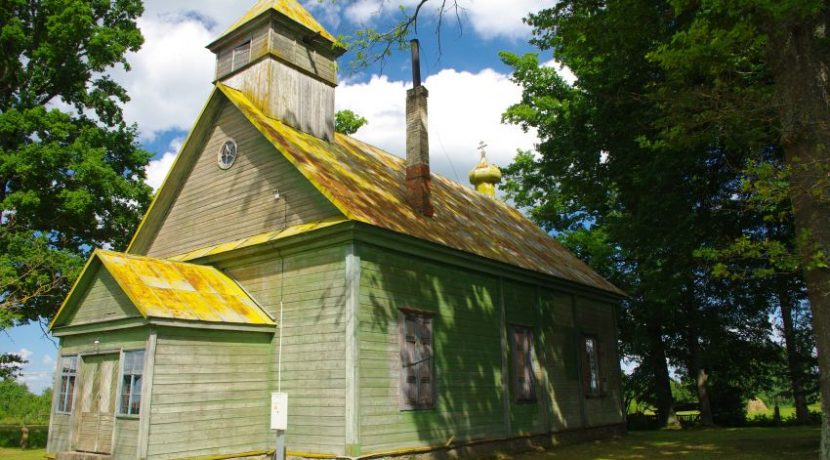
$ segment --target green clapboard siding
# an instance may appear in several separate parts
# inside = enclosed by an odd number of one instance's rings
[[[123,349],[129,350],[146,349],[149,331],[144,327],[134,329],[111,331],[92,334],[65,336],[60,338],[60,355],[82,354],[102,352],[118,352]],[[51,454],[72,450],[72,432],[73,416],[66,414],[57,414],[53,403],[47,447],[47,452]],[[138,433],[138,420],[116,418],[115,427],[114,450],[113,454],[118,458],[135,458],[136,448]],[[59,376],[56,372],[55,385],[59,384]],[[76,380],[76,388],[80,381]],[[76,378],[80,379],[80,372]],[[96,339],[100,344],[95,344]]]
[[[612,306],[585,299],[577,299],[577,322],[582,332],[597,335],[600,353],[599,358],[602,384],[606,391],[604,397],[586,399],[586,413],[589,426],[597,426],[621,422],[623,418],[620,390],[620,371],[616,349],[614,329],[614,310]]]
[[[68,326],[95,323],[127,318],[140,317],[140,314],[109,272],[99,266],[93,279],[82,298],[78,302],[69,318],[62,324]]]
[[[245,261],[223,266],[223,270],[239,282],[276,320],[280,319],[280,301],[283,305],[282,326],[282,360],[281,389],[289,394],[288,424],[290,428],[285,435],[288,450],[325,454],[344,455],[345,416],[345,381],[344,348],[346,287],[345,282],[345,245],[318,249],[285,256],[282,260],[275,254],[260,261]],[[272,389],[277,390],[277,366],[279,338],[277,334],[272,345]]]
[[[269,415],[269,383],[271,352],[271,334],[164,328],[158,331],[150,417],[148,459],[167,459],[191,457],[210,454],[229,454],[266,448],[268,441]]]
[[[219,113],[214,127],[201,150],[193,168],[186,177],[178,196],[169,210],[147,253],[151,257],[167,257],[200,248],[243,238],[337,215],[337,209],[321,194],[229,103]],[[238,144],[237,159],[228,170],[218,168],[218,153],[225,142],[232,139]],[[279,191],[280,199],[274,198]]]
[[[359,250],[361,260],[359,353],[360,369],[360,451],[366,453],[411,447],[445,444],[450,439],[457,443],[470,439],[497,438],[583,428],[582,407],[584,403],[589,425],[595,426],[622,422],[618,394],[619,370],[614,349],[613,308],[607,304],[578,299],[576,324],[574,316],[573,296],[540,286],[499,279],[470,270],[414,259],[389,250],[366,245]],[[432,409],[410,411],[400,410],[400,363],[398,313],[400,309],[413,309],[434,313],[433,330],[436,388],[436,406]],[[510,386],[505,394],[502,384],[502,352],[500,344],[500,307],[503,293],[506,330],[512,325],[530,326],[534,333],[534,366],[537,400],[530,403],[513,401]],[[581,395],[578,339],[588,330],[597,335],[604,345],[603,364],[609,392],[604,398],[585,400]],[[508,383],[512,383],[512,355],[508,353]],[[506,416],[504,398],[508,398]]]
[[[360,437],[362,453],[425,445],[445,444],[452,436],[457,441],[474,438],[505,436],[501,379],[501,357],[498,298],[499,284],[497,279],[467,271],[404,257],[380,249],[360,246],[361,272],[359,315],[360,365]],[[401,307],[433,312],[433,346],[435,358],[436,404],[434,409],[407,411],[399,410],[400,360],[398,329],[398,312]]]

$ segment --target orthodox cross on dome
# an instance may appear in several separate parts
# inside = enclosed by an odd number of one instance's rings
[[[483,141],[480,141],[478,146],[477,148],[480,152],[481,159],[485,161],[486,155],[486,153],[485,148],[489,146],[482,140]]]

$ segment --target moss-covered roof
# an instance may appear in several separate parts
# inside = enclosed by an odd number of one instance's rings
[[[245,24],[265,13],[272,10],[283,15],[313,32],[318,33],[325,38],[333,43],[338,43],[336,38],[332,35],[296,0],[259,0],[245,15],[229,27],[214,43],[233,32]]]
[[[60,323],[61,314],[81,299],[83,289],[78,287],[86,284],[96,271],[99,264],[109,273],[144,318],[154,318],[221,323],[257,325],[274,325],[273,321],[257,303],[234,281],[213,267],[165,260],[96,249],[51,324],[51,328]]]
[[[262,113],[243,93],[219,83],[218,88],[289,162],[293,165],[349,219],[386,229],[515,266],[589,286],[619,295],[624,294],[572,254],[558,242],[504,202],[493,199],[436,174],[432,174],[432,199],[436,214],[432,217],[425,217],[417,213],[406,203],[405,160],[340,133],[330,143],[295,129]]]

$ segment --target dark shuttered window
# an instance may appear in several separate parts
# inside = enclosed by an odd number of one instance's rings
[[[532,361],[533,351],[533,332],[531,328],[520,326],[511,326],[511,338],[513,365],[512,385],[514,400],[518,402],[536,402],[535,374],[534,376]]]
[[[401,341],[400,345],[401,355],[401,409],[425,409],[434,407],[433,333],[433,319],[431,315],[419,312],[401,311],[399,324]]]

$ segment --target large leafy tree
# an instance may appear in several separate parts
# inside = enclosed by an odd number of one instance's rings
[[[135,127],[125,124],[120,106],[129,99],[124,89],[106,74],[116,64],[129,68],[125,56],[128,51],[136,51],[144,41],[135,21],[143,11],[141,0],[1,0],[0,9],[0,179],[0,327],[49,317],[55,312],[87,255],[94,247],[124,248],[149,200],[151,190],[143,181],[150,154],[137,147]]]
[[[670,41],[656,48],[650,57],[666,71],[667,81],[657,91],[659,99],[673,115],[666,118],[662,139],[705,137],[723,142],[734,136],[755,144],[769,142],[764,133],[771,127],[775,141],[781,146],[789,198],[792,205],[798,260],[803,271],[810,303],[819,361],[823,418],[821,458],[830,459],[830,262],[830,200],[827,193],[830,168],[830,81],[827,77],[830,66],[830,0],[748,0],[733,2],[718,0],[673,0],[672,18],[684,18]]]
[[[615,255],[612,273],[607,273],[631,294],[621,321],[625,351],[650,369],[658,411],[667,421],[673,412],[667,358],[686,375],[697,394],[704,423],[712,423],[727,405],[760,384],[741,377],[764,372],[765,358],[775,354],[775,346],[769,342],[768,303],[760,294],[758,279],[718,277],[708,262],[697,255],[699,247],[725,247],[758,223],[758,215],[735,211],[742,194],[743,169],[751,152],[764,150],[764,144],[737,137],[723,143],[710,136],[663,136],[670,132],[661,85],[669,79],[667,70],[649,54],[671,40],[692,19],[677,16],[669,2],[628,0],[606,1],[570,0],[528,18],[535,31],[534,43],[544,50],[552,49],[556,57],[571,68],[579,79],[574,87],[565,84],[552,68],[540,67],[537,57],[505,55],[506,62],[514,67],[514,79],[524,87],[523,100],[506,113],[506,120],[539,130],[541,158],[521,155],[508,171],[510,195],[542,225],[565,232],[565,241],[574,241],[570,234],[601,233]],[[721,404],[713,409],[711,397]],[[759,130],[769,135],[769,125]]]

